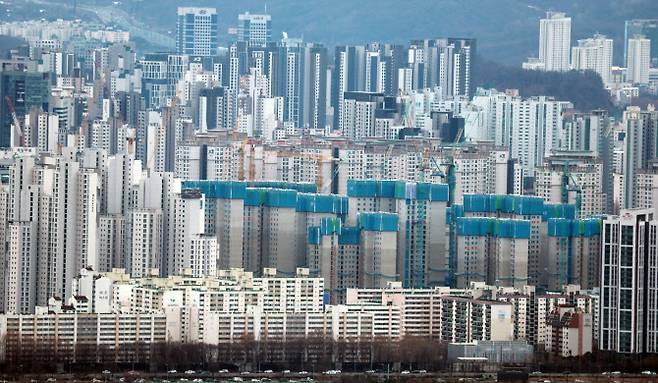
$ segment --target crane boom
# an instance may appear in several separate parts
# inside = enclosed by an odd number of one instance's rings
[[[12,126],[13,125],[17,135],[21,143],[21,146],[24,147],[26,146],[21,125],[16,114],[13,104],[10,97],[7,95],[5,99],[8,105],[11,115],[13,122]]]

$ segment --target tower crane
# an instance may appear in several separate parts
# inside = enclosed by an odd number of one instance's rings
[[[463,127],[458,131],[449,153],[445,158],[443,162],[439,163],[435,158],[430,155],[428,159],[429,161],[429,167],[433,170],[431,174],[432,177],[439,177],[445,180],[449,188],[449,202],[448,206],[451,206],[454,202],[454,197],[456,184],[455,167],[455,158],[463,133]],[[424,165],[421,164],[420,182],[424,182]]]
[[[582,205],[582,188],[580,184],[576,181],[571,173],[570,169],[569,162],[565,162],[563,169],[561,189],[561,202],[565,204],[569,204],[569,192],[576,192],[576,199],[575,203],[576,211],[576,216],[579,217]]]
[[[7,103],[11,114],[13,128],[14,126],[15,133],[20,141],[22,147],[25,147],[26,145],[25,137],[23,136],[23,132],[20,121],[17,117],[11,98],[7,95],[5,99]]]

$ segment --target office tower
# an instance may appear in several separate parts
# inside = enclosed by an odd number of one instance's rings
[[[182,55],[201,56],[213,56],[217,55],[218,43],[218,17],[216,8],[179,7],[177,12],[176,45],[177,53]]]
[[[651,41],[651,45],[650,49],[652,56],[652,61],[658,63],[658,19],[634,19],[634,20],[625,20],[624,43],[624,62],[627,62],[628,52],[628,40],[632,38],[636,35],[643,35]]]
[[[8,148],[14,146],[22,146],[21,140],[18,136],[17,129],[12,127],[13,123],[11,108],[13,108],[20,122],[34,108],[40,109],[45,112],[49,111],[50,85],[47,73],[30,72],[10,71],[4,71],[0,73],[0,98],[2,101],[0,104],[0,147]],[[10,107],[8,100],[12,103]]]
[[[239,14],[238,19],[237,38],[239,42],[246,42],[249,47],[264,47],[271,41],[272,27],[271,15],[265,14],[252,14],[248,13]]]
[[[599,74],[604,84],[609,84],[611,77],[611,70],[613,59],[613,40],[607,38],[603,35],[597,34],[591,38],[578,40],[578,46],[572,48],[572,69],[585,71],[590,70]]]
[[[544,70],[549,71],[568,71],[570,66],[571,34],[571,18],[567,17],[565,13],[555,12],[547,12],[546,18],[540,20],[539,53],[539,59],[544,65]]]
[[[657,326],[656,322],[650,319],[655,309],[655,296],[657,276],[655,268],[650,266],[656,264],[656,235],[658,223],[655,219],[653,210],[645,209],[623,209],[619,215],[606,218],[603,222],[603,247],[601,263],[602,269],[601,273],[600,328],[599,346],[600,350],[627,353],[652,353],[658,351]]]
[[[649,71],[651,60],[651,41],[642,35],[636,35],[628,40],[627,64],[627,81],[635,84],[646,85],[649,81]]]

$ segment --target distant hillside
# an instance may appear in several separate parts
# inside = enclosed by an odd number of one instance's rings
[[[177,6],[213,6],[219,9],[221,39],[226,40],[228,27],[235,26],[238,13],[246,11],[261,12],[266,8],[272,14],[275,35],[280,36],[281,31],[286,31],[292,36],[301,36],[310,41],[320,41],[329,45],[378,41],[405,42],[414,38],[445,36],[477,37],[481,55],[499,62],[518,64],[528,56],[537,56],[538,22],[548,8],[567,12],[573,18],[573,40],[590,36],[596,32],[604,33],[615,39],[616,47],[615,56],[619,61],[623,53],[623,31],[625,19],[636,18],[658,17],[658,1],[654,0],[406,0],[239,0],[123,0],[118,5],[157,30],[174,32],[175,28],[175,14]],[[112,4],[111,0],[77,0],[79,4]],[[61,0],[60,3],[70,3],[74,0]]]
[[[583,73],[574,71],[564,73],[552,72],[528,71],[515,66],[507,66],[492,62],[480,61],[474,82],[477,87],[495,88],[501,91],[508,89],[518,89],[521,96],[526,97],[544,95],[552,96],[559,100],[569,101],[573,103],[575,108],[585,112],[595,109],[604,109],[612,111],[613,106],[609,94],[605,89],[599,75],[593,72],[587,72]]]
[[[27,45],[26,41],[20,38],[12,37],[13,36],[0,35],[0,57],[7,57],[8,52],[12,49]]]

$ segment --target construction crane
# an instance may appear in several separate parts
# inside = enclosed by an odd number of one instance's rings
[[[391,157],[392,152],[394,148],[394,144],[389,144],[387,148],[387,150],[383,159],[380,164],[380,173],[379,175],[380,179],[385,179],[386,170],[386,166]]]
[[[564,165],[563,170],[561,188],[561,202],[565,204],[569,204],[569,196],[570,192],[575,192],[576,196],[575,206],[576,208],[576,217],[579,217],[582,205],[582,188],[574,178],[570,170],[570,165],[568,161]]]
[[[405,127],[410,128],[414,127],[412,125],[414,118],[414,112],[415,114],[413,101],[407,96],[402,96],[402,120]]]
[[[447,158],[447,172],[445,173],[447,181],[449,188],[449,206],[452,206],[454,202],[455,189],[456,185],[455,164],[455,154],[457,153],[458,145],[461,146],[460,142],[464,132],[462,127],[458,132],[452,145],[452,148],[448,157]]]
[[[13,122],[12,124],[14,128],[15,132],[17,136],[20,141],[22,147],[26,147],[26,141],[23,135],[23,131],[19,120],[16,114],[11,98],[7,95],[5,98],[9,108]]]
[[[242,181],[246,180],[251,181],[255,181],[255,161],[254,154],[253,145],[250,145],[249,140],[246,138],[241,141],[239,148],[240,161],[239,170],[239,174],[238,179]],[[245,176],[245,163],[247,154],[249,157],[248,159],[249,163],[249,172],[247,176]],[[233,139],[236,140],[237,136],[234,131]],[[248,154],[245,148],[249,147]]]
[[[431,174],[432,177],[439,177],[445,180],[449,188],[449,202],[448,206],[452,206],[454,199],[456,183],[455,166],[455,159],[458,149],[461,145],[460,141],[463,135],[463,128],[458,131],[454,141],[451,146],[449,154],[445,157],[443,162],[440,165],[435,158],[428,154],[427,155],[427,161],[429,161],[429,167],[433,170]],[[420,182],[424,182],[425,166],[421,161],[421,172],[419,178]]]

